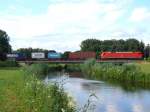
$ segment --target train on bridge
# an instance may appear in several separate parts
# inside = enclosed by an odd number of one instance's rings
[[[66,61],[64,60],[73,61],[77,61],[82,60],[80,61],[86,60],[92,58],[99,60],[142,60],[144,56],[145,55],[141,52],[105,52],[99,53],[97,54],[96,52],[88,51],[82,52],[84,51],[79,51],[77,52],[70,52],[67,57],[68,58],[63,58],[62,54],[61,53],[53,52],[43,53],[45,52],[32,52],[30,55],[30,57],[26,57],[28,56],[24,53],[12,53],[6,54],[7,59],[11,60],[22,61]]]

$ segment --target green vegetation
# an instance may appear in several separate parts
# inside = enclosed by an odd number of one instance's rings
[[[73,72],[77,71],[80,72],[81,70],[81,64],[48,64],[50,72],[51,71],[59,71],[64,70],[68,72]]]
[[[0,30],[0,53],[7,53],[11,51],[11,47],[9,43],[9,37],[5,31]],[[0,57],[0,59],[1,59],[1,58]]]
[[[23,69],[26,75],[27,73],[28,77],[30,74],[32,77],[32,73],[33,74],[37,76],[45,75],[46,76],[49,72],[50,69],[48,65],[46,64],[33,64],[29,66],[25,66]]]
[[[65,68],[65,64],[48,64],[50,71],[60,71],[64,69]]]
[[[144,73],[149,73],[150,75],[150,62],[140,62],[142,63],[137,63],[136,66],[140,67],[141,71]]]
[[[141,42],[136,39],[129,38],[131,39],[123,40],[124,39],[116,40],[114,39],[110,40],[106,40],[102,41],[97,39],[87,39],[83,41],[82,42],[80,48],[81,46],[81,51],[93,51],[97,52],[110,51],[115,51],[119,52],[118,51],[122,52],[123,50],[123,52],[128,51],[139,51],[143,52],[144,50],[144,46],[145,46],[143,42],[141,40]]]
[[[67,72],[80,72],[81,70],[81,64],[66,64],[64,68]]]
[[[0,61],[0,67],[18,67],[20,65],[15,61]]]
[[[29,69],[29,71],[24,72],[25,68],[24,70],[13,68],[15,69],[1,69],[0,72],[0,102],[0,112],[74,112],[73,103],[72,105],[71,100],[61,87],[56,84],[45,85],[43,82],[38,79],[36,74],[46,73],[47,67],[45,67],[41,68],[41,65],[34,65],[29,67],[25,67]],[[37,73],[36,71],[37,69]],[[28,75],[28,79],[27,77]]]
[[[98,80],[99,80],[116,81],[124,83],[132,83],[143,86],[149,86],[150,82],[150,74],[142,72],[142,71],[139,66],[137,66],[133,64],[126,64],[121,66],[110,64],[101,64],[95,63],[97,62],[93,59],[91,60],[86,61],[84,65],[82,66],[82,70],[87,77],[90,78]]]

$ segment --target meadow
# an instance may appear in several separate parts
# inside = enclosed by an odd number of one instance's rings
[[[54,84],[47,84],[49,85],[44,84],[42,80],[40,80],[41,78],[46,76],[47,73],[54,70],[60,70],[65,69],[69,71],[78,71],[82,70],[82,73],[83,71],[85,77],[92,79],[98,80],[102,80],[127,84],[133,84],[133,83],[137,86],[145,87],[146,86],[150,85],[150,63],[146,62],[142,62],[134,64],[125,64],[121,66],[117,65],[109,64],[101,64],[94,62],[96,61],[92,59],[87,61],[82,65],[55,65],[38,64],[34,64],[30,66],[20,67],[1,67],[0,70],[0,112],[75,112],[75,105],[73,102],[73,98],[69,97],[67,93],[65,93],[64,89],[56,83]]]
[[[25,73],[25,69],[19,68],[0,68],[0,112],[74,112],[73,104],[71,102],[71,97],[70,97],[64,92],[63,88],[60,88],[60,86],[56,84],[52,84],[46,85],[40,80],[37,77],[35,73],[31,75],[28,70]],[[37,69],[39,66],[33,66],[26,69],[30,69],[31,72],[36,71],[33,69]],[[37,73],[37,75],[39,71],[40,73],[45,72],[42,67]]]

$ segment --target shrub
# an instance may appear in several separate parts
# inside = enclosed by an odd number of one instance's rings
[[[80,72],[81,70],[81,65],[79,64],[68,64],[64,66],[64,69],[68,72]]]

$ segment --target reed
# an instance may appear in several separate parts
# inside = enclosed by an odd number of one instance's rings
[[[121,66],[112,64],[99,64],[95,62],[97,61],[93,60],[89,60],[85,62],[82,67],[82,71],[85,75],[85,77],[94,78],[92,79],[101,80],[109,80],[113,81],[112,80],[125,83],[135,83],[143,85],[149,85],[150,83],[150,74],[142,72],[140,68],[140,67],[137,66],[133,64],[125,64]]]

